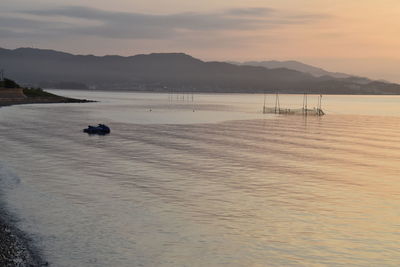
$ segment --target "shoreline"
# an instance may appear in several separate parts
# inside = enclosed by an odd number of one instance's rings
[[[40,267],[50,265],[43,258],[39,250],[34,246],[33,242],[28,235],[19,229],[16,225],[16,220],[5,208],[3,203],[0,203],[0,266],[9,267]]]
[[[7,210],[1,198],[2,193],[0,189],[0,267],[36,267],[49,266],[48,262],[44,260],[39,249],[35,247],[32,239],[24,232],[18,228],[17,223],[18,220]],[[52,96],[48,97],[38,97],[16,98],[0,98],[0,108],[8,106],[30,104],[45,104],[68,103],[82,103],[97,102],[91,100],[70,98],[57,96]]]
[[[87,103],[98,102],[96,101],[84,99],[77,99],[61,97],[28,97],[30,98],[22,99],[1,99],[0,97],[0,107],[16,105],[33,104],[48,104],[67,103]]]
[[[243,94],[254,95],[265,95],[263,94],[271,95],[275,95],[277,92],[263,92],[259,91],[255,92],[237,92],[235,91],[231,92],[227,91],[227,92],[203,91],[194,91],[186,90],[180,91],[146,90],[119,89],[69,89],[49,88],[45,88],[45,90],[58,91],[78,91],[99,92],[103,92],[130,93],[128,92],[135,93],[149,93],[180,94],[184,93],[186,94],[209,95],[239,95]],[[361,93],[358,94],[354,93],[308,93],[308,95],[313,95],[334,96],[400,96],[400,93],[387,94],[383,93],[367,93],[369,94]],[[281,95],[304,95],[304,92],[287,92],[282,91],[278,93]]]

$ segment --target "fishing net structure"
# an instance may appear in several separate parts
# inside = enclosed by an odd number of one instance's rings
[[[325,115],[324,111],[322,109],[318,108],[309,109],[301,108],[294,109],[286,108],[265,107],[264,107],[263,109],[263,113],[266,114],[278,114],[295,115],[314,116],[321,116]]]
[[[278,92],[275,96],[275,106],[273,107],[267,107],[266,104],[266,96],[264,93],[264,98],[263,113],[266,114],[280,114],[293,115],[314,116],[321,116],[325,115],[324,111],[322,109],[322,95],[320,95],[319,94],[317,107],[312,108],[314,109],[309,109],[308,106],[308,95],[304,93],[303,100],[303,104],[302,108],[281,108],[280,103],[279,96]]]

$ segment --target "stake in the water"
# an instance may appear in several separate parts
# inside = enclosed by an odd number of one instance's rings
[[[266,94],[264,90],[264,98],[263,111],[264,115],[266,112]]]
[[[263,113],[266,114],[280,114],[293,115],[314,116],[321,116],[325,115],[324,111],[322,109],[322,95],[318,96],[317,106],[312,109],[308,109],[308,94],[304,92],[303,99],[303,104],[302,108],[295,109],[285,108],[281,108],[280,103],[279,93],[275,93],[275,106],[272,108],[268,108],[266,105],[266,95],[264,92],[264,96]]]

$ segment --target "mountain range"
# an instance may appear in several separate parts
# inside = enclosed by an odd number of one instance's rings
[[[336,78],[348,78],[352,76],[348,74],[336,72],[330,72],[318,67],[302,63],[302,62],[292,60],[286,61],[280,61],[272,60],[270,61],[256,61],[236,62],[232,62],[233,64],[242,65],[258,66],[272,69],[279,68],[285,68],[299,71],[304,73],[308,73],[312,75],[317,77],[326,76],[330,76]]]
[[[38,86],[54,88],[118,90],[153,91],[178,91],[248,93],[274,92],[289,93],[348,94],[400,94],[400,85],[342,74],[335,74],[298,62],[290,61],[285,63],[273,62],[246,62],[239,65],[225,62],[206,62],[182,53],[157,53],[124,57],[113,55],[108,56],[76,55],[58,51],[32,48],[20,48],[12,50],[0,48],[0,68],[5,70],[6,77],[13,79],[22,84],[32,86]]]

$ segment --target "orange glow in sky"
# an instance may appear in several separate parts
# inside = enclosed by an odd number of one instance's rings
[[[331,70],[399,82],[398,71],[400,67],[400,34],[400,1],[396,0],[272,0],[254,0],[242,1],[234,0],[204,1],[184,0],[117,0],[113,1],[99,0],[61,0],[56,2],[51,0],[3,0],[0,16],[0,47],[13,48],[31,46],[41,48],[48,48],[81,54],[114,54],[129,55],[154,52],[184,52],[204,60],[230,60],[235,61],[258,60],[297,60]]]

